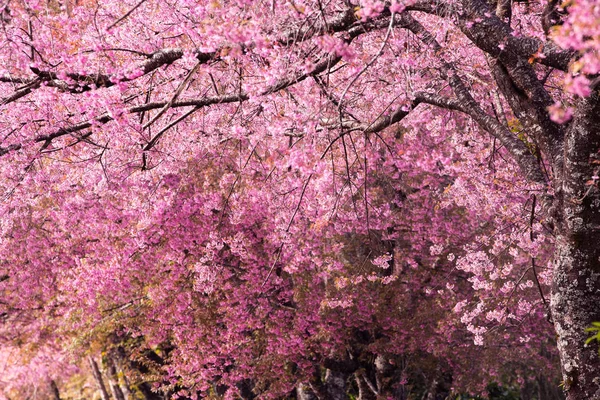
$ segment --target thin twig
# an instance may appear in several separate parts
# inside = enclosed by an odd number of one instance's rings
[[[141,128],[145,129],[151,125],[163,115],[173,104],[177,99],[191,79],[194,73],[197,71],[201,64],[199,61],[188,73],[184,79],[177,88],[175,92],[167,104],[165,104],[163,108]]]
[[[138,8],[145,2],[148,0],[141,0],[131,9],[121,17],[114,22],[109,26],[105,30],[109,30],[127,18]]]
[[[144,148],[143,151],[147,151],[153,148],[157,142],[164,133],[196,111],[201,107],[196,106],[160,130],[148,143]]]
[[[293,223],[295,217],[300,207],[308,185],[313,175],[312,172],[308,177],[304,185],[297,205],[285,231],[285,233],[289,233],[289,229],[290,229]],[[277,255],[266,277],[261,286],[261,287],[265,287],[264,286],[270,277],[281,255],[284,246],[284,242],[282,242],[278,249]]]
[[[339,105],[338,107],[341,114],[341,106],[342,108],[344,98],[347,92],[350,88],[366,70],[372,66],[375,62],[382,54],[390,36],[392,29],[394,25],[395,13],[392,13],[386,35],[382,44],[379,50],[375,56],[365,65],[346,87],[343,92],[339,100]]]

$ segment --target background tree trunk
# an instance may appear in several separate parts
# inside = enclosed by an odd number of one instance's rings
[[[364,371],[360,371],[355,374],[355,378],[358,389],[358,400],[374,400],[377,398],[375,393],[373,391],[368,385],[365,379]]]
[[[51,390],[52,392],[53,400],[61,400],[60,395],[60,393],[56,383],[54,380],[51,380],[50,383]]]
[[[110,400],[110,398],[105,386],[102,375],[99,369],[98,365],[91,355],[88,359],[92,370],[93,375],[95,379],[99,390],[100,390],[101,394],[102,400]]]
[[[317,397],[309,386],[305,384],[299,384],[297,388],[296,389],[297,399],[300,400],[317,400]]]
[[[347,396],[346,394],[347,388],[346,382],[348,378],[348,374],[341,372],[335,371],[328,369],[325,376],[325,390],[329,399],[334,400],[346,400]]]
[[[108,377],[112,393],[115,400],[125,400],[125,397],[119,383],[119,379],[115,363],[112,357],[108,357]]]

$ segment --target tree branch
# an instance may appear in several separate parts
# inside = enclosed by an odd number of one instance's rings
[[[536,60],[539,63],[566,72],[570,63],[577,53],[559,48],[556,44],[550,41],[543,41],[539,39],[515,34],[511,27],[496,15],[496,10],[491,9],[488,4],[480,0],[463,0],[463,12],[448,4],[428,0],[419,2],[407,7],[407,10],[423,12],[445,18],[452,17],[457,21],[457,25],[474,44],[486,53],[498,58],[501,53],[511,53],[527,60],[533,55],[539,52],[543,56]],[[504,43],[504,50],[497,46]]]
[[[547,184],[546,180],[542,172],[538,161],[533,155],[523,141],[518,138],[497,120],[484,112],[469,91],[459,76],[453,64],[442,60],[442,73],[447,79],[457,98],[456,101],[445,100],[441,103],[451,109],[458,110],[468,115],[476,121],[480,127],[498,139],[505,147],[519,166],[524,175],[531,181],[542,184]],[[442,48],[431,33],[409,15],[404,15],[407,20],[406,27],[416,35],[422,41],[427,45],[431,45],[436,52],[441,52]],[[439,101],[439,98],[431,98],[432,101]],[[427,98],[422,93],[422,97]]]
[[[562,127],[551,121],[547,109],[555,102],[537,76],[530,61],[534,54],[540,53],[544,55],[535,61],[564,71],[568,69],[568,64],[575,54],[571,52],[553,52],[556,46],[550,42],[544,43],[537,39],[515,37],[512,29],[495,15],[491,13],[487,4],[480,0],[463,0],[466,17],[460,20],[459,26],[465,35],[470,38],[475,45],[495,59],[504,67],[506,74],[525,98],[520,99],[509,93],[510,86],[500,84],[502,71],[493,71],[494,76],[499,82],[500,87],[506,90],[507,100],[512,101],[511,107],[529,108],[528,114],[532,115],[535,121],[529,124],[532,128],[539,125],[539,129],[534,129],[532,133],[541,146],[543,151],[552,161],[556,172],[560,171],[562,164],[561,158],[564,135],[564,131]],[[500,43],[504,44],[504,50],[499,47]]]

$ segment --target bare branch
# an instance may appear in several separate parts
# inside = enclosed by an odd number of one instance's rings
[[[26,88],[18,90],[11,95],[5,98],[0,101],[0,106],[8,104],[17,100],[31,93],[33,87],[26,87]]]
[[[20,77],[2,76],[0,76],[0,82],[8,83],[21,84],[25,84],[30,83],[31,79],[24,78]]]

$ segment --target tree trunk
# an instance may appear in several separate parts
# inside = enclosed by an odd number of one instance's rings
[[[94,360],[92,356],[89,356],[88,361],[89,359],[90,367],[91,365],[93,375],[97,383],[99,389],[101,393],[102,400],[110,400],[110,398],[103,381],[102,375],[95,360]]]
[[[60,395],[60,393],[57,385],[55,381],[51,379],[50,384],[51,390],[52,392],[53,400],[61,400]]]
[[[300,400],[317,400],[317,397],[309,386],[305,384],[299,384],[296,390],[297,399]]]
[[[131,390],[129,382],[125,373],[123,373],[123,389],[125,397],[126,400],[135,399],[135,397]],[[121,367],[121,371],[123,371]]]
[[[541,375],[536,378],[538,399],[551,400],[563,400],[564,397],[561,389],[555,385],[550,383],[545,376]]]
[[[108,376],[109,382],[113,396],[115,400],[125,400],[125,397],[119,383],[119,379],[115,363],[111,356],[108,359]]]
[[[374,400],[378,397],[369,386],[366,380],[364,375],[364,371],[360,370],[355,373],[355,377],[356,383],[358,387],[358,400]]]
[[[324,384],[328,399],[335,400],[347,400],[346,389],[346,383],[348,376],[348,374],[341,372],[327,369],[324,381]]]
[[[586,330],[594,321],[600,321],[600,190],[597,179],[600,156],[600,95],[595,91],[589,98],[579,99],[576,112],[567,132],[564,143],[564,166],[557,189],[555,206],[556,234],[551,305],[561,362],[564,389],[569,400],[600,399],[600,360],[597,343],[584,344],[589,334]]]
[[[600,320],[600,234],[588,235],[585,239],[561,236],[557,237],[552,295],[552,314],[557,335],[557,342],[561,360],[564,389],[569,400],[600,399],[600,360],[597,343],[584,344],[590,334],[584,330],[591,326],[592,322]]]

